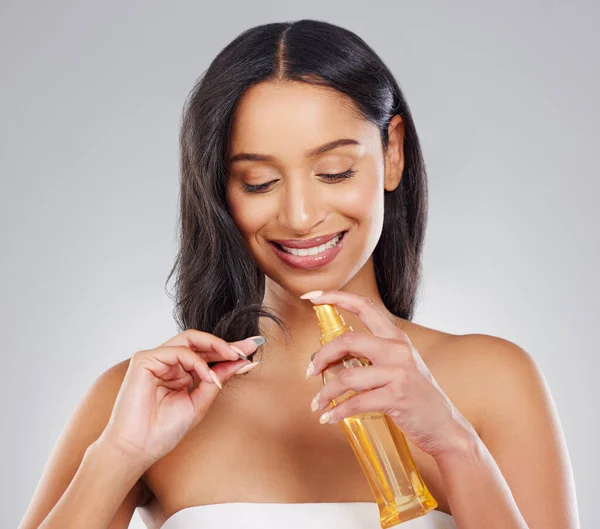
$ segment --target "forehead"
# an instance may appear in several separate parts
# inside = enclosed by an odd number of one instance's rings
[[[236,153],[240,151],[277,153],[283,156],[304,152],[314,146],[343,137],[354,138],[361,142],[367,143],[368,138],[378,131],[373,124],[360,117],[356,106],[351,99],[332,89],[299,82],[264,82],[251,87],[241,99],[234,114],[230,139],[230,153]]]

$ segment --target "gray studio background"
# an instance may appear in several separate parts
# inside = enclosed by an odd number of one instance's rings
[[[599,437],[596,425],[599,291],[597,133],[600,111],[598,3],[537,1],[481,2],[305,2],[303,7],[271,2],[66,2],[0,2],[0,215],[1,435],[0,527],[17,527],[55,441],[83,393],[104,370],[140,349],[156,347],[176,332],[164,283],[174,257],[178,186],[177,136],[181,109],[188,92],[215,55],[242,30],[266,22],[318,17],[356,31],[379,53],[398,78],[411,107],[423,145],[430,181],[430,208],[421,299],[415,322],[449,332],[494,334],[515,342],[531,353],[544,372],[560,415],[575,472],[582,527],[600,527],[595,480]],[[130,527],[144,527],[136,513]]]

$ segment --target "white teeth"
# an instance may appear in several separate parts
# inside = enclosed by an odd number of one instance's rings
[[[303,249],[291,248],[283,246],[282,247],[285,251],[293,255],[300,256],[315,255],[333,247],[336,246],[342,237],[343,234],[340,234],[334,238],[330,241],[322,245],[317,246]]]

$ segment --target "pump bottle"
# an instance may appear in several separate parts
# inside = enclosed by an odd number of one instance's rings
[[[371,412],[343,419],[340,424],[358,460],[372,490],[379,509],[381,528],[385,529],[426,514],[437,507],[437,502],[428,490],[420,474],[409,449],[404,435],[388,416],[379,412]],[[333,305],[315,305],[313,308],[316,313],[321,331],[321,345],[346,332],[353,331],[352,327],[347,324]],[[339,362],[328,366],[321,374],[324,385],[343,369],[372,365],[368,358],[358,358],[348,355]],[[335,406],[354,395],[355,391],[350,390],[331,402],[331,406]]]

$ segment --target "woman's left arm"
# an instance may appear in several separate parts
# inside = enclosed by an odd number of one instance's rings
[[[485,335],[469,335],[460,338],[461,346],[469,349],[477,357],[479,362],[489,364],[485,372],[493,375],[486,381],[485,399],[480,408],[485,411],[479,425],[479,436],[435,459],[447,490],[449,501],[457,527],[461,529],[482,528],[497,529],[580,529],[574,480],[566,444],[557,412],[543,375],[533,360],[523,349],[508,341]]]
[[[477,371],[481,376],[472,382],[484,388],[479,409],[483,410],[478,434],[441,389],[406,334],[387,319],[380,309],[366,298],[339,291],[328,291],[317,297],[308,297],[315,304],[330,303],[356,314],[372,334],[355,332],[342,335],[320,347],[306,375],[318,375],[325,367],[349,354],[370,359],[371,366],[345,369],[323,386],[315,400],[314,409],[323,409],[334,399],[351,390],[360,392],[325,412],[328,422],[337,422],[346,417],[372,411],[380,411],[387,414],[410,441],[435,459],[443,479],[454,521],[458,529],[579,529],[575,487],[567,449],[557,412],[542,374],[531,357],[513,342],[486,335],[470,335],[457,337],[461,351],[477,363]]]

